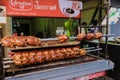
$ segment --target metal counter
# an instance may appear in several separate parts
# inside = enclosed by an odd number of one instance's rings
[[[18,75],[11,77],[6,77],[5,80],[67,80],[73,78],[87,75],[98,72],[107,70],[112,69],[113,69],[114,65],[114,63],[109,60],[107,60],[101,59],[103,60],[99,60],[88,62],[83,63],[79,64],[76,64],[67,66],[61,67],[50,69],[45,70],[41,71],[37,71],[29,73]]]

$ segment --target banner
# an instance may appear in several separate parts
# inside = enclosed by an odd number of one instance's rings
[[[80,11],[82,8],[82,2],[77,1],[61,0],[1,0],[3,5],[5,5],[7,9],[7,15],[10,16],[29,16],[44,17],[71,17],[80,18]]]
[[[111,7],[109,11],[109,15],[108,13],[109,17],[108,15],[109,22],[109,25],[112,26],[113,26],[118,22],[120,15],[120,8]],[[105,18],[103,20],[101,25],[106,26],[106,17],[107,19],[106,15]]]
[[[4,6],[0,6],[0,23],[6,23],[6,7]]]

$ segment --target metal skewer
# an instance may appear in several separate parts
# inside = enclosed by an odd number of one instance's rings
[[[41,39],[41,41],[51,41],[58,40],[58,38],[44,38],[46,39]],[[114,36],[116,34],[108,34],[106,35],[101,36],[103,37],[110,36]],[[77,37],[69,37],[69,39],[77,39]]]
[[[95,49],[95,47],[90,47],[86,48],[83,48],[87,50],[88,49]]]
[[[41,41],[50,41],[53,40],[51,41],[58,40],[58,38],[44,38],[46,39],[41,39]]]
[[[115,36],[115,34],[106,34],[108,35],[103,35],[103,37],[110,36]]]
[[[97,48],[99,49],[88,50],[85,52],[90,52],[102,50],[102,48]]]
[[[46,39],[41,39],[41,41],[52,41],[50,40],[54,41],[52,40],[58,40],[58,38],[44,38]],[[76,39],[78,37],[69,37],[69,39]]]
[[[9,60],[13,60],[13,58],[3,58],[4,61]]]

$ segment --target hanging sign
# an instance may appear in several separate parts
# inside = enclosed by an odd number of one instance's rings
[[[78,1],[61,0],[60,0],[2,0],[2,4],[6,6],[7,8],[7,15],[10,16],[35,16],[40,17],[38,16],[43,17],[71,17],[80,18],[80,11],[82,8],[82,2]]]
[[[0,23],[6,23],[6,7],[4,6],[0,6]]]
[[[109,11],[109,16],[108,16],[109,21],[109,25],[112,26],[113,26],[118,22],[120,15],[120,8],[111,7]],[[105,16],[104,20],[103,20],[101,25],[107,26],[106,25],[106,19],[107,17]]]

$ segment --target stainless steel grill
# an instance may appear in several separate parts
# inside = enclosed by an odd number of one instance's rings
[[[58,67],[62,67],[72,65],[83,63],[88,62],[99,60],[102,60],[102,58],[94,56],[90,54],[88,54],[84,56],[79,56],[79,55],[75,58],[70,58],[62,60],[54,61],[50,62],[46,62],[39,64],[30,65],[21,67],[15,67],[14,65],[14,69],[7,69],[6,72],[6,77],[16,75],[23,74],[36,71],[41,71],[49,69],[53,69]]]

